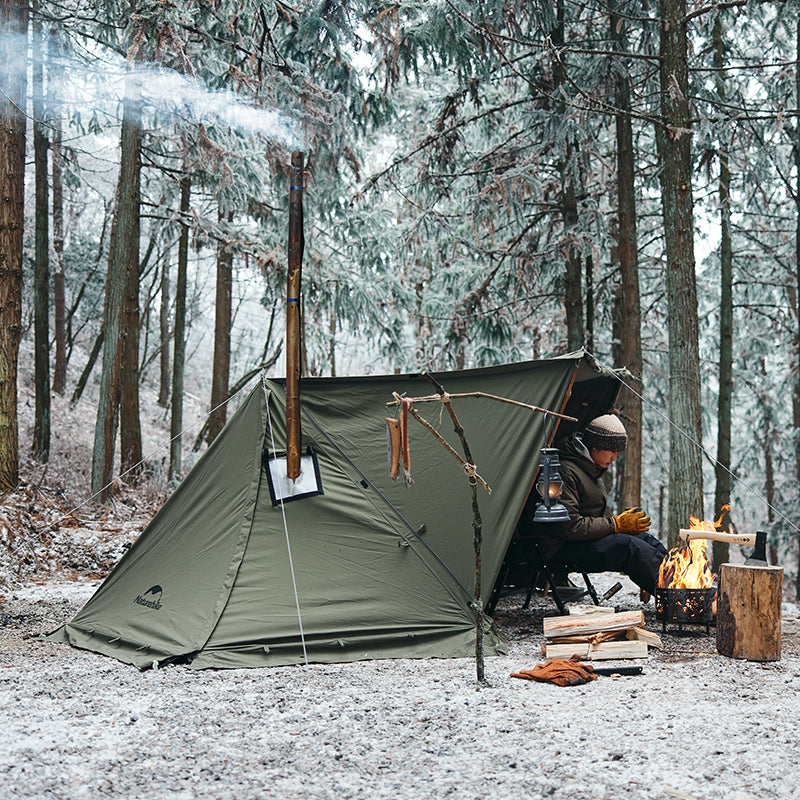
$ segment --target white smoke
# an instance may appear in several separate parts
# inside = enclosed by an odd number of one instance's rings
[[[268,139],[282,142],[290,149],[300,148],[300,138],[296,123],[277,110],[257,107],[244,102],[242,98],[229,90],[210,90],[194,77],[181,74],[174,71],[151,66],[136,68],[119,75],[122,81],[132,79],[143,101],[165,113],[175,112],[187,120],[208,125],[215,123]]]
[[[106,54],[101,61],[93,54],[62,56],[53,56],[52,50],[46,61],[47,91],[48,97],[80,111],[82,116],[94,113],[115,118],[127,91],[136,90],[144,105],[162,116],[171,117],[185,125],[223,125],[243,134],[257,135],[261,138],[281,142],[289,149],[303,149],[298,123],[277,109],[257,107],[233,91],[210,89],[195,77],[154,65],[129,65],[120,57]],[[22,62],[28,53],[28,41],[13,35],[0,36],[0,49],[15,54],[14,60]],[[17,44],[10,43],[13,36]]]

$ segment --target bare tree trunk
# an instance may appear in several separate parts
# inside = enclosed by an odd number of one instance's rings
[[[25,49],[19,43],[27,40],[28,4],[20,0],[0,0],[0,26],[4,32],[0,39],[0,62],[6,66],[0,73],[0,492],[12,491],[19,482],[19,455],[17,401],[17,367],[21,328],[22,263],[23,242],[26,124],[27,64]]]
[[[47,123],[45,117],[44,86],[44,51],[42,23],[36,15],[33,21],[32,48],[33,62],[31,74],[32,85],[33,138],[35,175],[34,270],[34,364],[35,410],[32,449],[34,456],[42,462],[47,462],[49,458],[51,427],[50,377],[49,362],[49,200]],[[33,8],[38,10],[38,1]]]
[[[124,327],[122,333],[122,358],[120,378],[121,393],[120,400],[120,471],[130,480],[135,480],[140,472],[143,455],[142,446],[139,399],[139,337],[140,319],[139,296],[140,271],[139,260],[140,218],[140,158],[137,157],[137,172],[132,178],[134,185],[128,188],[130,206],[128,210],[132,215],[129,238],[125,244],[127,268],[127,283],[124,312]]]
[[[141,187],[141,133],[135,142],[130,145],[134,147],[133,160],[133,169],[126,187],[125,208],[119,210],[130,216],[129,223],[125,226],[126,238],[121,243],[124,249],[127,282],[123,313],[123,328],[121,332],[122,358],[120,376],[120,472],[134,482],[141,470],[141,463],[143,459],[139,399],[139,341],[140,319],[139,295],[140,283]]]
[[[685,527],[690,515],[703,519],[702,466],[699,444],[701,435],[698,321],[693,234],[694,230],[691,164],[691,122],[689,114],[686,21],[686,0],[661,0],[660,66],[660,85],[662,118],[655,131],[662,165],[660,174],[665,238],[669,349],[669,416],[674,424],[670,426],[669,489],[667,524],[669,546],[675,546],[679,527]]]
[[[759,399],[762,406],[763,434],[764,482],[765,496],[767,503],[767,520],[770,526],[775,522],[774,508],[775,492],[775,474],[772,443],[773,437],[771,399],[768,393],[760,393]],[[778,548],[774,537],[770,537],[768,548],[768,560],[771,565],[780,564]],[[768,385],[766,381],[767,375],[766,360],[762,357],[760,361],[760,372],[764,379],[764,386]]]
[[[337,328],[336,310],[335,308],[330,311],[329,328],[329,365],[331,377],[336,377],[336,352],[335,343]]]
[[[594,292],[594,263],[591,256],[586,256],[585,261],[585,345],[590,352],[594,353],[594,319],[595,315]]]
[[[131,81],[126,87],[121,134],[121,157],[115,217],[112,226],[104,309],[104,341],[102,369],[92,463],[92,493],[103,503],[109,499],[108,488],[112,478],[119,409],[125,299],[128,288],[128,274],[131,264],[131,253],[135,252],[138,260],[138,190],[140,136],[140,102]]]
[[[227,417],[227,403],[230,372],[232,303],[232,276],[233,254],[228,241],[221,241],[218,246],[215,316],[215,333],[213,365],[211,403],[207,439],[209,445],[223,428]],[[227,214],[228,221],[232,221],[232,214]],[[224,218],[220,211],[220,222]]]
[[[73,406],[78,402],[84,390],[98,357],[104,341],[104,333],[102,327],[100,332],[97,336],[94,343],[85,367],[78,380],[70,401]]]
[[[567,349],[572,352],[583,346],[585,337],[582,293],[583,271],[581,254],[574,246],[570,245],[566,257],[566,266],[564,284],[564,299],[567,336]],[[562,167],[562,191],[560,202],[565,231],[574,231],[578,224],[577,202],[572,178],[568,174],[567,162]],[[572,150],[569,146],[568,151],[571,156]],[[570,239],[573,234],[568,233]]]
[[[635,188],[634,144],[631,117],[630,83],[626,68],[621,66],[615,88],[615,101],[618,112],[615,118],[617,159],[617,253],[620,271],[620,281],[615,318],[619,320],[619,365],[627,368],[631,374],[629,380],[633,391],[623,390],[620,401],[620,409],[628,435],[628,446],[622,459],[620,499],[621,507],[635,507],[641,504],[642,409],[641,399],[643,366],[641,343],[641,316],[638,265],[638,239]],[[623,20],[615,12],[616,0],[611,0],[611,37],[620,53],[626,51],[627,41]]]
[[[168,406],[171,382],[169,345],[170,337],[169,317],[170,305],[170,252],[168,244],[162,263],[160,289],[160,314],[159,318],[160,338],[160,372],[158,404],[164,408]]]
[[[191,182],[189,176],[184,176],[181,181],[180,220],[181,230],[179,240],[175,308],[174,341],[173,372],[171,414],[171,434],[170,457],[168,476],[171,481],[179,479],[181,470],[182,408],[184,381],[186,304],[190,200]]]
[[[720,147],[719,199],[720,203],[720,284],[721,298],[720,302],[718,426],[714,517],[722,515],[724,527],[723,507],[729,506],[732,482],[730,470],[731,454],[733,359],[733,326],[731,217],[730,196],[731,177],[728,158],[728,138],[723,125]],[[714,60],[717,90],[720,100],[725,100],[724,68],[725,64],[721,17],[717,12],[713,32]],[[729,561],[729,542],[713,542],[712,557],[713,569],[719,570],[720,565]]]
[[[566,267],[564,281],[564,300],[567,337],[567,350],[575,351],[584,345],[584,325],[582,289],[583,275],[583,260],[580,252],[570,243],[566,255]],[[565,158],[557,164],[561,182],[559,200],[565,235],[570,241],[579,221],[576,190],[571,170],[574,148],[572,141],[567,141]],[[557,23],[551,34],[555,48],[564,47],[564,0],[558,0],[557,11]],[[558,97],[561,85],[567,80],[561,60],[557,59],[553,65],[554,85],[554,95]],[[557,110],[565,114],[563,105],[556,103]]]
[[[796,123],[794,150],[796,186],[795,197],[797,217],[796,222],[796,240],[795,253],[797,313],[796,317],[797,333],[795,359],[795,384],[793,408],[793,420],[795,432],[795,472],[798,485],[800,485],[800,125]],[[795,583],[795,593],[796,599],[800,600],[800,545],[798,550],[798,560]],[[800,107],[800,69],[796,69],[795,98],[795,105]],[[798,16],[796,36],[796,59],[800,64],[800,18]],[[798,534],[798,546],[800,543],[800,534]]]
[[[54,288],[54,317],[55,351],[52,390],[62,396],[66,390],[67,354],[66,349],[66,307],[64,257],[63,183],[62,174],[62,126],[60,114],[51,114],[50,119],[53,130],[53,137],[51,146],[52,160],[52,218],[53,228],[52,241],[54,260],[53,284]]]

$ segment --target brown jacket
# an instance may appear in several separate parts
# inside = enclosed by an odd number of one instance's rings
[[[605,491],[601,482],[606,470],[594,464],[579,437],[573,433],[559,449],[560,473],[564,483],[564,489],[559,499],[569,513],[569,523],[550,523],[538,525],[529,521],[528,526],[520,526],[521,534],[539,539],[546,558],[552,558],[565,542],[585,542],[601,538],[615,532]]]
[[[561,537],[567,541],[584,541],[600,539],[610,534],[615,530],[602,481],[607,469],[598,466],[589,456],[579,437],[573,433],[559,450],[560,462],[560,473],[564,483],[563,492],[560,499],[570,517],[570,521],[561,531]]]
[[[566,508],[570,518],[569,523],[533,523],[533,515],[537,502],[541,502],[537,492],[533,491],[520,521],[519,534],[523,540],[528,539],[538,540],[546,558],[551,559],[566,541],[586,541],[599,539],[615,531],[602,480],[606,472],[592,461],[579,438],[573,433],[559,449],[560,472],[564,485],[560,501]]]

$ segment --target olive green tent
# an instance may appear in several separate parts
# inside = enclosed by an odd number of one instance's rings
[[[174,661],[199,669],[404,657],[460,657],[475,654],[475,620],[471,604],[474,577],[473,514],[467,476],[455,458],[419,423],[409,418],[412,487],[388,478],[386,421],[393,392],[413,398],[433,393],[425,376],[396,376],[302,379],[301,388],[303,468],[302,496],[279,499],[281,480],[270,468],[285,463],[285,398],[283,381],[264,380],[255,389],[81,611],[48,638],[102,653],[142,668]],[[488,598],[519,516],[534,481],[540,448],[553,438],[556,418],[482,396],[451,401],[467,437],[478,472],[492,488],[491,494],[478,490],[483,527],[483,601]],[[608,408],[616,396],[619,381],[597,369],[583,352],[559,358],[436,375],[449,394],[484,392],[555,411],[565,410],[585,421]],[[460,452],[449,416],[437,402],[414,406]],[[503,652],[503,641],[487,620],[485,653]],[[306,490],[304,481],[317,473],[322,488]]]

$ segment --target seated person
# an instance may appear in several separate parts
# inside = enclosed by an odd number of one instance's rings
[[[609,571],[626,573],[639,587],[642,601],[647,602],[656,589],[659,567],[668,550],[649,532],[650,520],[641,509],[628,509],[614,516],[608,506],[606,493],[600,482],[608,468],[627,445],[627,434],[621,421],[614,414],[606,414],[591,421],[584,430],[568,437],[559,450],[560,472],[564,485],[560,501],[567,509],[570,522],[537,524],[530,532],[543,538],[542,547],[549,562],[554,557],[570,565],[571,570],[588,573]]]

